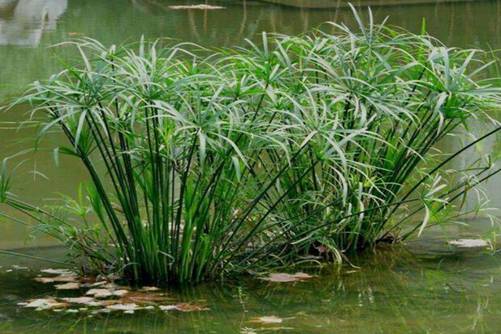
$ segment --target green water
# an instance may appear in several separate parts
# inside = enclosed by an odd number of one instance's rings
[[[362,269],[344,268],[340,273],[326,272],[311,281],[292,284],[269,284],[253,280],[208,285],[168,292],[178,301],[204,302],[211,310],[198,313],[182,313],[140,312],[134,315],[103,315],[89,318],[87,314],[74,315],[27,310],[17,307],[17,303],[26,299],[55,294],[50,287],[32,282],[37,269],[54,264],[3,256],[0,260],[0,333],[283,333],[501,333],[501,257],[497,252],[473,250],[459,251],[449,248],[445,241],[452,238],[484,236],[489,229],[487,220],[470,220],[471,228],[450,228],[445,231],[434,231],[404,247],[365,255],[353,261]],[[85,35],[96,38],[107,44],[137,41],[143,34],[147,38],[169,37],[181,41],[191,41],[214,47],[243,45],[246,38],[257,40],[261,31],[297,34],[328,21],[353,23],[345,2],[317,0],[322,3],[339,4],[328,9],[308,9],[300,5],[313,2],[289,1],[296,6],[284,6],[252,1],[220,1],[226,9],[210,11],[169,9],[169,5],[179,4],[183,1],[152,0],[0,0],[0,105],[24,89],[28,83],[45,78],[71,60],[74,54],[66,47],[48,48],[52,45]],[[373,10],[377,21],[390,16],[389,22],[418,32],[424,16],[430,33],[450,45],[466,47],[501,48],[501,1],[464,1],[410,5],[392,5],[399,2],[380,0]],[[17,170],[15,192],[27,200],[34,201],[54,197],[57,192],[72,194],[79,182],[88,177],[72,159],[62,159],[60,166],[54,166],[50,153],[43,150],[34,154]],[[14,123],[26,118],[25,110],[17,110],[0,115],[0,159],[33,145],[35,130],[17,130]],[[41,236],[31,237],[31,228],[0,221],[0,249],[53,245],[54,241]],[[480,154],[500,149],[501,138],[491,138],[474,154],[455,160],[456,166],[463,166]],[[497,177],[486,184],[484,189],[491,199],[490,207],[501,207],[501,178]],[[57,259],[64,258],[65,249],[57,248],[34,248],[25,251],[35,255]],[[279,325],[260,326],[250,321],[254,317],[272,315],[286,319]],[[31,271],[17,270],[8,272],[13,264],[30,266]],[[443,143],[443,149],[452,150],[460,144],[452,140]],[[481,127],[472,125],[472,131],[478,134],[486,131]],[[49,149],[52,144],[49,140],[42,146]]]
[[[411,243],[404,248],[383,249],[355,258],[353,263],[361,269],[346,267],[339,273],[326,269],[321,275],[306,282],[288,283],[271,283],[248,279],[217,284],[204,284],[195,288],[167,291],[174,301],[200,303],[208,307],[207,311],[190,313],[151,311],[138,311],[132,315],[118,313],[89,317],[89,312],[68,314],[19,308],[12,306],[28,298],[72,295],[54,292],[49,286],[31,281],[38,267],[51,265],[17,260],[9,262],[29,266],[33,271],[17,270],[7,273],[9,259],[4,260],[4,268],[0,270],[0,332],[4,334],[19,333],[128,333],[291,333],[499,333],[501,326],[501,265],[500,254],[480,250],[459,251],[449,248],[441,238],[429,239]],[[281,324],[257,325],[251,320],[264,316],[275,316],[284,320]],[[47,249],[40,254],[54,258],[61,257],[61,249]],[[463,229],[454,232],[467,236],[479,232]]]

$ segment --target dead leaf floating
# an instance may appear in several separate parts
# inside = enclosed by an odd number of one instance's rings
[[[15,270],[28,270],[29,268],[24,266],[16,265],[12,265],[11,267]]]
[[[188,10],[192,9],[201,10],[217,10],[224,9],[227,7],[217,6],[204,4],[200,4],[198,5],[175,5],[169,6],[170,9],[177,10]]]
[[[76,290],[80,289],[80,283],[74,282],[67,282],[69,283],[59,284],[55,285],[55,288],[58,290]]]
[[[188,312],[192,312],[205,311],[210,309],[208,308],[200,305],[188,303],[179,303],[181,304],[171,305],[161,305],[159,306],[160,310],[165,311],[173,311]]]
[[[46,284],[51,283],[63,283],[76,282],[78,278],[76,276],[72,276],[60,275],[62,276],[48,277],[37,277],[36,276],[35,281]]]
[[[45,310],[56,309],[68,307],[68,303],[60,302],[53,298],[41,298],[39,299],[34,299],[30,300],[26,303],[20,303],[19,305],[29,308],[34,308],[38,311]]]
[[[46,274],[57,275],[65,275],[74,276],[78,275],[74,272],[68,269],[55,269],[50,268],[46,269],[43,269],[39,271]]]
[[[457,240],[449,241],[449,244],[456,247],[461,248],[481,248],[486,247],[489,245],[487,241],[480,239],[459,239]]]
[[[279,324],[283,322],[285,320],[276,316],[272,315],[273,316],[264,316],[255,318],[250,321],[251,322],[255,323],[268,324]]]
[[[96,301],[94,298],[90,297],[68,297],[66,298],[62,298],[62,300],[68,303],[75,304],[80,304],[90,306],[99,306],[102,304],[101,303]]]
[[[31,300],[17,305],[29,308],[34,308],[37,310],[51,310],[55,312],[76,313],[89,311],[91,316],[103,313],[108,313],[116,311],[120,311],[126,314],[132,314],[139,310],[156,310],[168,311],[173,310],[183,312],[191,312],[208,310],[208,308],[197,304],[187,303],[181,303],[170,305],[158,305],[164,303],[170,299],[160,288],[152,286],[145,286],[138,290],[130,290],[126,287],[120,286],[109,280],[105,280],[101,278],[85,277],[80,277],[72,271],[65,269],[49,269],[42,270],[42,274],[51,275],[46,277],[39,276],[34,279],[41,283],[60,283],[53,286],[58,290],[77,290],[86,288],[85,296],[60,298],[52,297]]]
[[[36,276],[35,281],[46,284],[51,283],[62,283],[77,282],[78,280],[78,276],[75,272],[65,269],[45,269],[40,272],[51,275],[55,275],[56,276],[44,277],[37,277]]]
[[[106,307],[108,310],[115,311],[122,311],[127,314],[133,314],[136,310],[140,310],[142,308],[137,305],[138,304],[131,303],[129,304],[115,304],[109,305]]]
[[[130,292],[127,290],[115,290],[99,288],[95,288],[87,291],[86,295],[93,296],[96,298],[120,297],[122,297],[128,293]]]
[[[161,302],[165,302],[168,298],[166,295],[159,293],[147,293],[139,291],[130,291],[130,292],[125,295],[126,296],[121,297],[121,300],[125,303],[149,304],[156,304]]]
[[[111,291],[107,289],[89,289],[91,290],[87,291],[86,295],[93,296],[96,298],[105,298],[110,297],[113,295]]]
[[[273,273],[266,277],[260,278],[263,280],[273,282],[282,282],[280,283],[292,282],[303,281],[308,279],[313,278],[313,276],[305,273],[299,272],[294,274],[280,273]]]

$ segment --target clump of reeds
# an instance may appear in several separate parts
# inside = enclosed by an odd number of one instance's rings
[[[57,128],[68,140],[57,151],[78,158],[88,171],[90,179],[78,201],[69,200],[58,210],[43,210],[20,201],[9,192],[10,177],[5,173],[0,179],[0,199],[48,226],[48,230],[79,250],[98,271],[118,271],[136,283],[153,283],[198,281],[232,272],[254,271],[310,260],[312,255],[341,259],[346,252],[371,246],[396,234],[403,225],[398,221],[415,213],[402,213],[401,206],[412,203],[416,212],[425,211],[423,219],[404,230],[403,237],[424,229],[432,217],[450,207],[470,189],[494,174],[491,163],[476,167],[474,174],[449,187],[441,176],[448,162],[477,142],[500,129],[496,121],[494,129],[454,154],[436,154],[436,145],[445,137],[499,107],[500,90],[480,77],[487,66],[482,51],[448,48],[426,34],[419,35],[371,23],[365,27],[355,12],[359,26],[357,30],[334,24],[335,34],[319,31],[300,37],[263,35],[262,42],[246,49],[214,51],[187,44],[167,46],[141,41],[137,46],[108,48],[89,38],[74,43],[82,57],[82,66],[71,67],[43,83],[36,83],[19,102],[33,105],[32,118],[41,121],[41,135]],[[77,221],[67,219],[69,211]]]

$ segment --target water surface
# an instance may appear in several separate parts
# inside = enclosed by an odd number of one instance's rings
[[[409,244],[404,248],[380,249],[353,259],[353,264],[360,268],[346,266],[339,272],[325,267],[323,274],[306,282],[288,283],[271,283],[249,278],[221,283],[206,284],[193,288],[168,290],[173,302],[199,303],[208,307],[207,311],[190,313],[151,311],[138,311],[132,315],[118,313],[90,316],[88,311],[72,314],[28,310],[14,305],[29,298],[42,298],[48,296],[66,296],[71,294],[56,293],[50,286],[32,282],[38,268],[54,265],[35,261],[3,259],[4,266],[0,271],[0,330],[2,334],[27,333],[34,332],[38,334],[87,333],[157,334],[166,333],[248,333],[435,333],[498,333],[501,325],[501,255],[488,250],[457,250],[448,246],[440,235]],[[254,323],[254,318],[264,316],[274,316],[283,319],[283,323],[265,325]],[[48,249],[39,254],[56,259],[61,257],[61,249]],[[12,263],[30,266],[31,270],[16,270],[6,273]],[[479,232],[464,228],[454,232],[458,235],[469,236]]]

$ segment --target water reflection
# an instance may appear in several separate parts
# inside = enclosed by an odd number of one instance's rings
[[[12,45],[33,47],[38,46],[41,40],[43,33],[51,30],[55,30],[58,18],[64,13],[67,7],[67,0],[0,0],[0,45]]]

